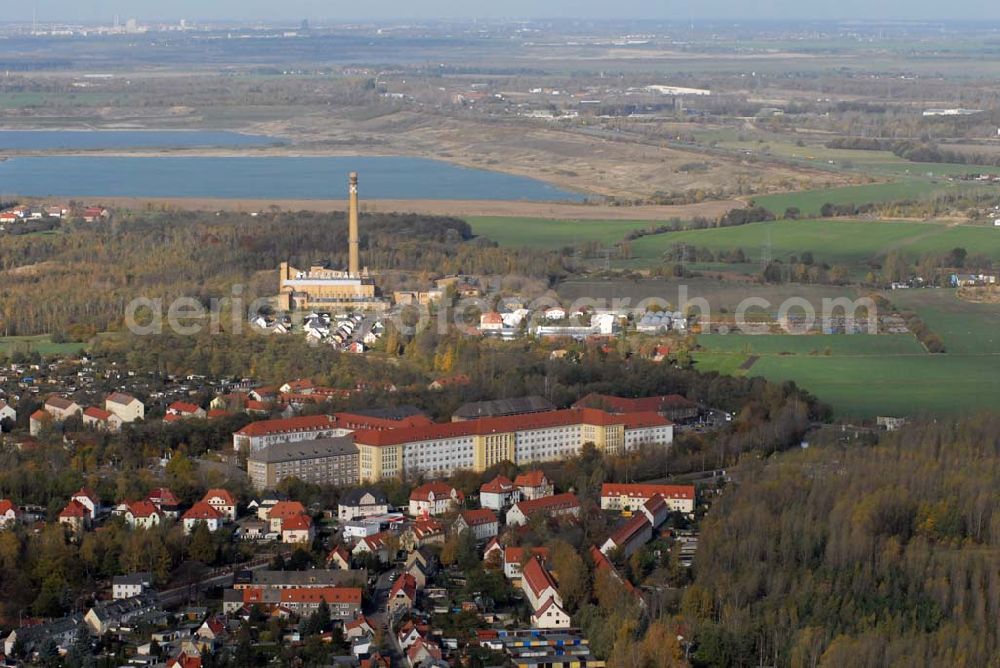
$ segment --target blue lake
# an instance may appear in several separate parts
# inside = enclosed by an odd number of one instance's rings
[[[12,157],[0,162],[0,194],[29,196],[226,198],[231,199],[338,199],[346,196],[347,173],[358,171],[362,196],[369,199],[461,199],[523,201],[581,201],[582,195],[560,189],[538,180],[483,170],[470,169],[435,160],[402,157],[167,157],[57,156]]]
[[[0,150],[85,150],[147,148],[253,147],[270,146],[285,143],[274,137],[245,134],[230,131],[136,130],[0,130]]]

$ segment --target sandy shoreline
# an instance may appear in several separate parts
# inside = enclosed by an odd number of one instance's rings
[[[698,216],[713,219],[734,208],[743,207],[745,203],[735,200],[713,201],[690,205],[619,207],[596,205],[519,201],[468,200],[429,200],[369,199],[362,202],[362,212],[380,212],[415,213],[440,216],[496,216],[529,217],[552,219],[665,221],[674,218],[688,219]],[[211,211],[268,212],[274,207],[286,212],[304,211],[325,212],[346,210],[346,199],[320,200],[289,199],[285,200],[203,198],[69,197],[64,199],[97,202],[114,209]]]

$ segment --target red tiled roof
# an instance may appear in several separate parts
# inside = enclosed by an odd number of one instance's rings
[[[490,481],[480,486],[480,493],[493,493],[498,494],[507,493],[513,491],[514,485],[512,481],[504,476],[497,475],[497,477]]]
[[[538,512],[548,512],[567,509],[580,506],[579,501],[574,493],[564,493],[552,496],[544,497],[538,499],[522,501],[515,505],[525,517]]]
[[[555,592],[556,588],[555,583],[549,573],[542,564],[541,560],[536,556],[532,556],[527,562],[522,570],[522,574],[523,582],[531,589],[535,596],[540,595],[547,587],[551,587]]]
[[[128,510],[134,517],[141,518],[149,517],[158,513],[158,511],[154,504],[147,500],[128,502]]]
[[[561,410],[443,423],[434,423],[426,426],[380,431],[363,430],[355,433],[355,441],[363,445],[380,446],[396,445],[409,442],[416,442],[468,436],[549,428],[578,424],[605,426],[624,423],[623,417],[613,415],[597,409],[587,408],[573,408]]]
[[[632,483],[603,483],[601,490],[601,497],[616,497],[625,496],[631,498],[642,498],[647,499],[659,494],[665,499],[680,499],[693,500],[695,496],[695,487],[691,485],[667,485]]]
[[[190,414],[197,413],[200,409],[200,407],[190,403],[177,401],[172,403],[168,406],[168,410],[178,413],[185,413]]]
[[[201,501],[209,502],[215,498],[220,499],[223,505],[231,506],[235,506],[236,503],[234,498],[228,490],[221,488],[212,488],[207,491]]]
[[[549,556],[549,550],[545,547],[507,547],[504,551],[504,561],[507,563],[520,563],[524,555],[525,551],[529,551],[532,556],[543,560],[547,560]]]
[[[306,511],[304,506],[299,501],[280,501],[273,505],[268,514],[268,519],[276,518],[281,519],[285,519],[304,514]]]
[[[281,603],[319,603],[325,600],[329,604],[349,604],[360,605],[362,598],[362,589],[352,587],[322,587],[316,588],[302,587],[281,590]]]
[[[538,487],[546,484],[547,480],[543,471],[539,470],[533,470],[517,475],[513,484],[517,487]]]
[[[59,517],[62,518],[81,518],[89,516],[89,510],[81,503],[75,499],[71,499],[65,508],[60,512]]]
[[[200,520],[221,519],[223,516],[219,511],[204,501],[199,501],[192,506],[189,510],[184,513],[182,519]]]
[[[416,597],[416,579],[409,573],[402,573],[394,583],[390,591],[389,596],[390,600],[396,597],[397,593],[401,592],[407,596],[410,601],[414,601]]]
[[[296,515],[283,520],[282,525],[282,531],[304,531],[309,529],[312,525],[312,518],[304,514]]]
[[[498,312],[492,311],[484,313],[481,317],[481,324],[502,324],[503,320],[501,315]]]
[[[212,409],[207,412],[206,417],[210,419],[216,419],[226,417],[231,415],[231,413],[224,409]]]
[[[237,435],[246,436],[260,436],[301,431],[311,431],[321,429],[333,429],[336,425],[336,420],[326,415],[315,415],[281,419],[265,420],[250,423],[236,432]]]
[[[90,417],[102,421],[107,421],[113,414],[109,411],[96,407],[88,407],[83,412],[84,416]]]
[[[462,512],[461,516],[466,525],[470,527],[497,522],[497,518],[493,511],[486,509],[478,509],[474,510],[467,510]]]
[[[99,505],[99,500],[96,494],[91,489],[83,486],[80,490],[73,494],[73,498],[86,498],[92,501],[95,505]]]
[[[175,506],[179,505],[179,501],[172,491],[168,488],[155,488],[149,492],[146,498],[153,503],[156,504],[168,506]]]
[[[636,538],[649,524],[648,520],[644,514],[638,514],[615,530],[610,537],[610,538],[616,546],[621,547],[625,545]]]
[[[12,510],[15,517],[18,517],[22,514],[18,506],[8,499],[0,499],[0,516],[5,515],[7,512]]]
[[[655,513],[662,509],[666,509],[666,502],[662,496],[657,494],[648,499],[643,506],[651,513]]]
[[[437,481],[426,483],[416,488],[411,493],[409,499],[412,501],[428,501],[432,492],[436,499],[447,498],[451,498],[452,493],[455,492],[457,501],[461,502],[463,494],[446,483]]]

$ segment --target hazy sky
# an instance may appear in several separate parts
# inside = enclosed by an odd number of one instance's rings
[[[1000,19],[1000,4],[983,0],[838,0],[834,2],[827,0],[361,0],[354,2],[339,0],[0,0],[0,21],[30,21],[35,6],[39,21],[55,20],[108,21],[116,14],[141,20],[170,19],[288,19],[337,20],[409,18],[535,18],[542,17],[687,19],[692,14],[701,19],[781,19],[824,18],[847,19]]]

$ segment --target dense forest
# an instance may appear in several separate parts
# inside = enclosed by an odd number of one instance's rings
[[[328,263],[338,267],[347,265],[347,226],[344,214],[266,212],[256,217],[236,213],[146,212],[117,212],[111,222],[97,224],[69,223],[62,234],[8,237],[0,247],[0,279],[5,287],[0,297],[0,335],[20,335],[57,332],[84,335],[119,327],[127,303],[138,297],[168,301],[181,296],[193,297],[208,307],[211,299],[231,298],[234,286],[241,285],[244,302],[277,294],[277,267],[283,260],[299,267]],[[560,255],[526,250],[514,254],[485,239],[474,238],[468,224],[458,219],[375,213],[361,218],[362,263],[377,272],[407,271],[429,276],[426,270],[431,266],[437,274],[518,275],[549,280],[566,274]]]
[[[717,502],[706,520],[696,561],[697,583],[685,596],[685,612],[698,620],[696,664],[708,666],[976,666],[995,665],[1000,657],[1000,522],[1000,416],[988,415],[955,423],[939,422],[918,424],[897,433],[884,434],[876,446],[830,444],[775,456],[766,462],[751,457],[733,472],[734,487]]]

